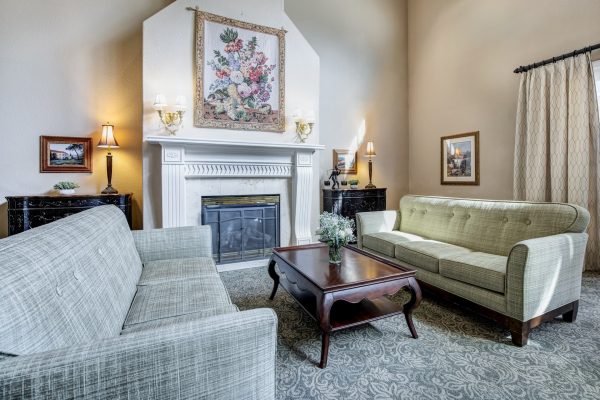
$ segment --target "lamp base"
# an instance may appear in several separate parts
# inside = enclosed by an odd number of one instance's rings
[[[104,194],[118,194],[118,191],[109,184],[101,193]]]
[[[373,189],[377,187],[371,183],[370,183],[366,185],[365,188],[366,189]]]

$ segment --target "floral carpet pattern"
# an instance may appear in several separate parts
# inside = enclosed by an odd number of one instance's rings
[[[273,308],[278,316],[277,399],[378,399],[600,399],[600,275],[585,273],[578,317],[576,323],[567,323],[558,318],[534,330],[531,334],[528,347],[519,348],[511,344],[509,333],[487,320],[452,305],[448,305],[425,298],[413,316],[419,339],[412,339],[402,315],[391,317],[332,334],[327,368],[322,370],[317,367],[320,355],[320,335],[316,324],[281,287],[274,300],[267,300],[273,285],[265,267],[220,273],[233,301],[242,310],[263,307]],[[392,297],[397,301],[405,302],[408,296],[401,292]]]

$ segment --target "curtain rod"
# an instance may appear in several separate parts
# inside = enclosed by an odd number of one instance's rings
[[[531,69],[536,68],[552,63],[572,57],[598,49],[600,49],[600,43],[593,45],[589,46],[567,53],[538,62],[525,66],[520,66],[513,71],[515,73],[519,73],[526,72]]]

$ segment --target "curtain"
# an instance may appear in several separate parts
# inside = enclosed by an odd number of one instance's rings
[[[589,238],[586,256],[586,270],[599,270],[600,242],[599,222],[600,174],[599,145],[600,129],[598,103],[591,60],[588,53],[532,69],[522,74],[519,91],[516,125],[514,175],[514,197],[518,200],[562,202],[574,203],[589,209],[591,220],[588,230]]]

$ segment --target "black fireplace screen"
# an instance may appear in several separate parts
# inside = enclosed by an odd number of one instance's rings
[[[279,195],[258,195],[254,196],[206,196],[202,198],[202,224],[211,226],[212,234],[213,255],[215,262],[220,264],[265,258],[270,256],[273,248],[279,246],[280,242],[279,231],[280,218],[279,205]]]

